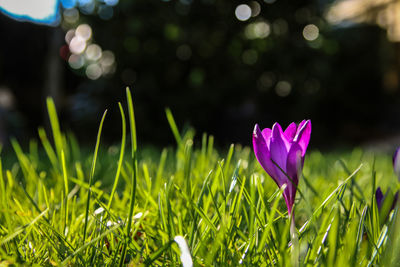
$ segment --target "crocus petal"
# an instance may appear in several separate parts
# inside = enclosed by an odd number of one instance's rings
[[[302,149],[302,155],[304,158],[305,152],[306,154],[307,147],[309,143],[311,135],[311,122],[312,121],[308,120],[304,122],[301,128],[299,127],[295,137],[293,141],[298,143]]]
[[[266,144],[266,141],[257,123],[253,131],[253,146],[257,159],[258,159],[260,155],[260,159],[261,158],[268,156],[269,156],[269,152],[270,152]]]
[[[281,177],[282,176],[277,174],[277,169],[275,165],[271,160],[271,156],[270,151],[267,145],[263,135],[258,125],[256,125],[253,132],[253,147],[255,155],[258,161],[263,168],[271,177],[280,188],[285,182],[286,184],[286,179],[282,179]]]
[[[307,121],[308,120],[302,120],[299,124],[297,128],[297,132],[302,128]]]
[[[400,181],[400,147],[399,147],[394,154],[393,159],[393,165],[394,171]]]
[[[297,128],[297,126],[294,122],[292,123],[288,126],[284,132],[285,137],[286,137],[289,142],[292,142],[296,134]]]
[[[272,135],[272,130],[268,128],[266,128],[262,130],[262,135],[264,138],[267,145],[268,149],[270,149],[270,143]]]
[[[255,155],[257,159],[260,164],[264,169],[272,178],[276,177],[275,168],[275,167],[271,161],[270,151],[268,147],[260,129],[258,125],[256,123],[253,133],[253,147]]]
[[[284,192],[284,196],[286,201],[289,201],[289,195],[289,189],[290,183],[287,177],[286,171],[287,155],[290,145],[283,134],[281,127],[278,123],[275,123],[272,129],[272,135],[270,147],[270,153],[271,161],[273,165],[273,169],[275,170],[275,174],[274,179],[280,188],[284,184],[288,185]],[[288,202],[288,206],[290,203]]]
[[[303,159],[301,155],[302,151],[302,149],[299,144],[295,143],[294,143],[288,153],[287,160],[286,168],[288,176],[290,177],[295,184],[296,186],[298,183],[298,177],[301,172],[303,165]]]
[[[289,148],[285,137],[283,134],[281,126],[277,123],[275,123],[272,129],[272,135],[270,147],[271,159],[284,171],[286,171],[286,166],[287,156]]]
[[[377,205],[378,206],[378,210],[380,210],[384,199],[384,196],[382,192],[380,187],[379,186],[376,190],[375,196]]]
[[[288,196],[290,201],[289,202],[292,206],[294,203],[295,197],[299,180],[298,179],[301,173],[301,172],[303,165],[303,159],[301,155],[302,151],[302,149],[299,144],[295,143],[294,143],[290,149],[288,153],[286,168],[287,170],[287,175],[290,179],[288,183],[288,190],[289,194]]]

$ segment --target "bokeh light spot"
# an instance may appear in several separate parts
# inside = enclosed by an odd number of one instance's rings
[[[109,6],[114,6],[118,4],[119,0],[104,0],[104,3]]]
[[[94,64],[90,64],[86,69],[86,75],[89,79],[94,80],[99,79],[102,74],[102,70],[98,63],[92,63]]]
[[[174,24],[167,24],[164,29],[164,33],[167,39],[174,41],[175,41],[179,38],[180,34],[180,30],[178,26]]]
[[[105,76],[110,76],[115,73],[116,69],[116,64],[113,64],[113,65],[105,67],[101,66],[102,70],[102,75]]]
[[[323,37],[320,34],[317,39],[313,40],[312,42],[308,42],[308,45],[312,48],[317,49],[321,48],[325,41]]]
[[[71,24],[76,23],[79,19],[79,11],[75,8],[71,8],[69,9],[65,9],[63,13],[64,20],[68,23]]]
[[[104,51],[100,60],[100,65],[103,71],[103,75],[106,75],[114,73],[116,68],[115,59],[114,53],[111,51]]]
[[[43,0],[39,1],[27,0],[0,0],[0,10],[2,14],[3,12],[12,18],[18,20],[22,21],[26,21],[35,23],[39,23],[56,26],[59,22],[59,18],[58,9],[59,1],[51,0]]]
[[[69,45],[71,41],[75,35],[75,30],[71,29],[72,30],[68,30],[65,36],[65,40],[68,45]]]
[[[237,19],[241,21],[245,21],[249,19],[250,18],[252,14],[252,10],[251,9],[248,5],[244,4],[240,4],[242,5],[237,6],[235,10],[235,15]]]
[[[267,23],[263,21],[258,22],[252,23],[246,26],[245,31],[245,36],[249,39],[266,38],[270,33],[270,25]]]
[[[250,3],[251,9],[251,16],[254,17],[255,17],[259,15],[261,11],[261,7],[259,3],[257,1],[253,1]]]
[[[10,109],[14,107],[15,103],[15,98],[10,89],[9,89],[5,87],[0,87],[0,108],[6,109]]]
[[[303,36],[306,40],[311,41],[313,41],[318,38],[319,34],[319,30],[317,26],[313,24],[308,24],[310,25],[306,25],[303,30]]]
[[[113,65],[115,61],[115,57],[113,52],[108,50],[107,50],[102,53],[102,56],[100,60],[100,64],[105,67],[107,67]]]
[[[291,92],[292,87],[290,83],[287,81],[279,81],[276,85],[275,90],[276,94],[281,97],[285,97],[289,95]]]
[[[100,46],[96,44],[90,44],[87,48],[85,52],[85,55],[88,60],[95,61],[101,58],[102,54],[102,50]]]
[[[99,17],[104,20],[108,20],[112,18],[114,13],[113,8],[111,6],[105,5],[100,5],[97,12],[98,12]]]
[[[70,42],[69,47],[70,51],[74,54],[79,54],[83,53],[86,47],[86,43],[84,39],[83,39],[79,36],[74,36]]]
[[[92,35],[92,31],[91,27],[87,24],[81,24],[76,28],[75,35],[78,36],[85,41],[89,40],[90,39]]]
[[[67,61],[68,59],[69,53],[69,49],[68,45],[65,45],[61,46],[59,50],[59,54],[61,58]]]
[[[76,1],[80,4],[78,5],[85,5],[90,3],[94,1],[92,0],[78,0]]]
[[[81,12],[87,15],[92,14],[94,12],[96,5],[95,1],[93,0],[78,0],[79,2],[79,8]]]
[[[83,67],[85,62],[84,57],[80,55],[75,55],[73,54],[69,57],[68,62],[71,68],[75,69],[79,69]]]
[[[192,70],[189,76],[189,80],[192,85],[198,87],[196,86],[201,86],[203,82],[205,77],[204,78],[205,74],[203,70],[198,68],[196,68]]]
[[[76,0],[61,0],[61,2],[62,6],[66,9],[72,8],[76,6]]]

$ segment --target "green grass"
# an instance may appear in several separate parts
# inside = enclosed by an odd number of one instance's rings
[[[106,113],[100,118],[96,145],[90,154],[81,150],[74,137],[61,131],[52,99],[47,101],[52,132],[48,133],[39,128],[40,141],[32,141],[28,148],[22,148],[15,139],[11,142],[15,155],[0,151],[0,266],[28,264],[47,266],[125,266],[181,266],[180,251],[173,238],[183,236],[187,243],[195,266],[285,266],[296,265],[297,259],[293,261],[287,210],[281,192],[256,161],[251,148],[233,144],[224,153],[215,149],[213,137],[203,134],[201,143],[194,143],[194,130],[180,132],[171,111],[167,109],[166,118],[171,126],[170,136],[177,141],[176,147],[161,150],[143,148],[137,143],[132,99],[128,90],[128,110],[124,111],[121,104],[121,145],[108,147],[101,146],[101,132],[103,121],[107,120]],[[400,187],[393,173],[390,155],[366,153],[359,148],[349,152],[323,153],[314,150],[307,154],[295,206],[299,261],[299,266],[400,266],[399,216],[397,206],[386,221],[379,213],[374,198],[375,187],[380,185],[385,193],[389,188],[394,192]],[[130,143],[126,142],[127,121],[130,131]]]

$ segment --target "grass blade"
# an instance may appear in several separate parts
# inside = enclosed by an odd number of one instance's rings
[[[132,185],[130,199],[129,210],[127,222],[126,227],[126,236],[125,243],[123,248],[122,255],[120,263],[120,266],[122,266],[125,260],[127,245],[131,238],[130,234],[132,222],[133,218],[132,218],[135,202],[136,193],[137,179],[138,166],[137,165],[137,150],[136,129],[133,104],[131,93],[129,89],[130,88],[126,88],[126,92],[128,104],[128,110],[129,118],[131,133],[131,144],[132,142],[131,150],[133,169],[131,177]]]
[[[98,132],[97,137],[95,148],[95,152],[94,152],[89,181],[89,187],[87,197],[85,215],[85,221],[83,234],[83,238],[82,242],[85,243],[86,241],[87,228],[88,222],[88,218],[90,205],[91,189],[93,181],[93,177],[94,175],[97,158],[100,141],[102,130],[103,124],[107,113],[106,109],[101,120]]]
[[[126,121],[124,112],[121,103],[118,103],[120,111],[122,123],[122,137],[120,151],[116,175],[115,174],[114,182],[110,196],[109,202],[107,206],[109,210],[117,187],[123,162],[124,154],[125,150],[126,136]]]

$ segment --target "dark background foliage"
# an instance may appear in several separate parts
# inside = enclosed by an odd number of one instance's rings
[[[312,146],[331,148],[338,144],[354,145],[395,136],[400,130],[398,44],[387,40],[385,30],[373,25],[361,24],[348,27],[331,25],[325,20],[324,13],[328,7],[327,1],[297,1],[279,0],[270,4],[259,0],[260,13],[246,21],[239,21],[235,16],[235,9],[240,3],[256,7],[255,1],[203,0],[192,1],[122,0],[113,9],[113,17],[106,20],[81,11],[79,21],[67,25],[64,21],[59,27],[50,27],[15,21],[0,14],[0,87],[10,89],[15,99],[12,109],[0,109],[3,122],[3,143],[5,133],[25,139],[35,136],[37,127],[46,124],[45,97],[51,94],[55,99],[64,127],[71,130],[84,142],[94,142],[96,131],[102,112],[109,107],[110,113],[105,126],[105,140],[116,143],[120,138],[120,121],[117,101],[125,102],[125,87],[130,86],[133,93],[140,142],[163,145],[174,142],[163,109],[170,107],[179,126],[192,125],[199,134],[205,132],[215,135],[220,145],[238,142],[249,145],[254,124],[259,123],[262,128],[269,127],[276,121],[285,126],[294,121],[310,118],[313,124]],[[64,35],[67,30],[82,23],[88,23],[93,29],[93,40],[105,50],[110,50],[115,54],[116,68],[114,74],[94,80],[87,79],[84,69],[73,70],[60,55],[60,49],[65,46]],[[246,32],[248,24],[266,21],[270,33],[264,38],[249,38]],[[319,28],[319,37],[314,41],[307,41],[303,36],[303,28],[311,23]],[[58,86],[54,89],[48,81],[57,76]],[[55,57],[58,63],[50,63]],[[102,5],[100,0],[97,9]]]

